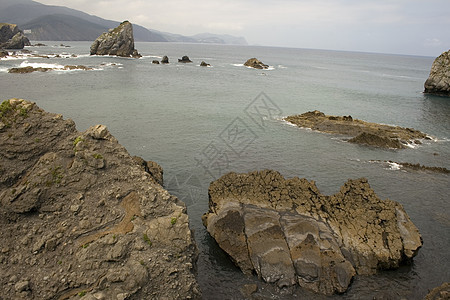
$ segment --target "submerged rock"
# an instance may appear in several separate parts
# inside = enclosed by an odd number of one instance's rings
[[[263,63],[256,58],[250,58],[243,64],[246,66],[258,69],[268,69],[269,66]]]
[[[352,136],[349,142],[379,147],[386,148],[400,149],[407,148],[407,144],[415,144],[420,143],[419,139],[429,138],[426,134],[414,129],[367,122],[362,120],[354,119],[350,116],[332,116],[326,115],[322,112],[315,110],[298,115],[288,116],[284,120],[300,127],[310,128],[322,132]]]
[[[450,50],[448,50],[435,59],[432,65],[429,76],[424,85],[425,91],[423,92],[427,93],[439,95],[450,96]]]
[[[13,24],[4,23],[0,23],[0,48],[9,49],[22,49],[26,46],[30,46],[31,44],[27,37],[23,33],[18,27],[17,25]]]
[[[134,47],[134,43],[133,28],[131,23],[127,21],[124,21],[116,28],[104,33],[98,37],[90,47],[90,55],[112,55],[124,57],[133,57],[137,58],[141,56]]]
[[[146,167],[153,175],[149,174],[142,165],[134,160],[103,125],[94,126],[83,132],[77,131],[73,121],[64,119],[59,115],[45,112],[33,103],[18,99],[4,101],[0,106],[0,195],[0,266],[2,293],[13,299],[74,299],[86,295],[87,299],[195,299],[201,297],[195,277],[195,266],[197,251],[190,229],[185,205],[152,180],[163,174],[156,171],[158,167],[146,162]]]
[[[161,63],[157,60],[153,60],[152,63],[153,64],[159,64]]]
[[[185,63],[192,63],[192,62],[189,58],[188,56],[184,56],[180,59],[178,59],[178,62]]]
[[[400,204],[390,200],[381,200],[370,187],[366,179],[350,180],[342,187],[340,192],[330,196],[322,195],[313,182],[298,178],[286,179],[278,172],[268,170],[252,172],[247,174],[228,173],[212,183],[209,188],[209,210],[203,217],[204,224],[222,249],[227,252],[235,263],[245,273],[250,274],[254,272],[266,282],[274,283],[281,287],[297,284],[319,293],[329,294],[346,292],[355,274],[374,274],[377,270],[396,268],[403,262],[413,258],[422,244],[421,236]]]
[[[450,299],[450,282],[445,282],[440,286],[435,288],[427,294],[424,300],[446,300]]]

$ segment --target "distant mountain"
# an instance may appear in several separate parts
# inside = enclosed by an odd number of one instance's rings
[[[47,15],[34,19],[28,23],[19,25],[21,29],[26,30],[27,36],[30,40],[53,40],[58,41],[81,40],[94,40],[103,32],[108,31],[107,27],[78,18],[73,16],[60,14],[55,14],[53,15]]]
[[[108,20],[66,7],[46,5],[30,0],[0,0],[0,21],[3,22],[17,24],[23,30],[32,30],[32,35],[28,34],[32,40],[94,40],[102,33],[110,28],[114,28],[118,26],[120,22]],[[167,40],[159,34],[133,23],[134,36],[136,41],[166,42]],[[62,26],[61,30],[56,28],[51,29],[50,26]],[[33,29],[39,31],[33,34]],[[91,38],[95,32],[97,36]],[[85,29],[91,25],[91,29]]]
[[[44,40],[77,41],[84,40],[89,41],[94,40],[102,33],[106,31],[110,28],[115,28],[121,23],[117,21],[108,20],[73,9],[67,7],[59,6],[46,5],[30,0],[0,0],[0,22],[10,23],[19,25],[21,29],[31,33],[25,34],[32,40]],[[246,45],[247,43],[244,37],[236,37],[228,35],[218,35],[207,33],[200,34],[193,36],[187,36],[150,30],[133,23],[133,28],[135,41],[162,42],[201,43],[234,44]]]

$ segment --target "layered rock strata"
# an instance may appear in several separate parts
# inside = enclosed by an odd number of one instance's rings
[[[422,244],[421,236],[401,205],[393,200],[380,200],[365,179],[349,180],[336,195],[328,196],[322,195],[313,182],[298,178],[286,179],[276,171],[264,170],[245,174],[229,173],[210,184],[209,191],[209,210],[203,217],[204,225],[222,249],[226,251],[243,272],[249,274],[254,272],[265,281],[277,284],[280,288],[296,284],[322,294],[342,293],[347,290],[355,274],[374,274],[377,270],[397,268],[402,262],[412,259],[417,253]]]

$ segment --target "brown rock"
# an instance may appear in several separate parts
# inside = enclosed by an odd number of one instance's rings
[[[263,63],[256,58],[249,58],[244,64],[244,66],[253,67],[251,68],[260,69],[268,69],[269,66]]]
[[[390,200],[382,200],[378,198],[365,179],[350,180],[342,187],[340,192],[331,196],[322,195],[313,182],[298,178],[284,179],[278,172],[266,170],[244,174],[228,173],[212,183],[209,188],[210,210],[203,217],[203,221],[208,231],[222,248],[231,256],[233,261],[246,273],[256,272],[264,281],[275,283],[281,287],[296,284],[319,293],[328,294],[345,292],[355,274],[373,274],[379,269],[397,268],[402,262],[415,256],[422,243],[420,234],[400,204]]]
[[[335,134],[339,134],[353,137],[349,142],[385,148],[401,149],[406,148],[406,144],[417,144],[418,139],[426,139],[427,135],[417,130],[410,128],[405,128],[398,126],[393,126],[368,122],[352,118],[351,116],[332,116],[326,115],[322,112],[316,110],[297,115],[289,116],[283,119],[299,127],[310,128],[317,131]]]

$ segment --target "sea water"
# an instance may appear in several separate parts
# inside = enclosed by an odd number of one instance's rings
[[[387,160],[450,168],[450,98],[426,95],[421,92],[434,58],[384,54],[264,47],[165,43],[135,43],[143,58],[135,59],[89,55],[90,42],[64,42],[71,47],[62,47],[59,42],[45,42],[48,46],[27,48],[37,54],[46,55],[50,58],[35,58],[28,55],[19,59],[0,59],[0,100],[16,97],[31,100],[49,112],[60,113],[76,122],[79,131],[96,124],[104,124],[130,153],[159,163],[164,169],[165,187],[186,203],[200,253],[198,263],[198,278],[205,299],[241,299],[240,289],[244,284],[259,283],[261,295],[266,299],[293,299],[299,297],[311,299],[369,299],[385,297],[391,299],[421,299],[431,289],[450,279],[450,176],[445,174],[406,170],[394,163],[381,163]],[[384,271],[369,277],[357,276],[347,293],[330,297],[317,296],[299,289],[279,292],[272,286],[263,284],[254,276],[242,275],[202,226],[201,217],[208,209],[208,184],[229,171],[244,172],[263,169],[275,169],[286,177],[300,176],[314,181],[323,194],[334,194],[350,178],[366,177],[378,195],[401,203],[422,235],[424,243],[413,263],[392,271]],[[414,128],[430,135],[433,139],[415,147],[401,150],[380,149],[347,143],[344,137],[321,133],[292,126],[282,121],[282,117],[318,109],[330,115],[347,115],[367,121]],[[20,66],[53,67],[58,70],[26,74],[8,74],[7,69]],[[267,71],[246,68],[243,63],[254,56],[270,66]],[[94,70],[62,70],[63,65],[84,65]],[[152,64],[152,60],[159,60],[165,55],[169,57],[169,65]],[[176,60],[186,54],[194,63],[182,64]],[[206,61],[212,67],[200,67],[200,61]]]

